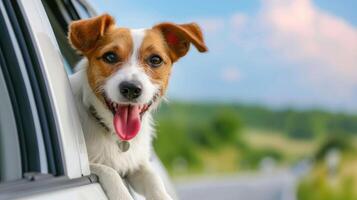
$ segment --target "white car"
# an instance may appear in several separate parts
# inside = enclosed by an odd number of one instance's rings
[[[107,199],[96,176],[90,173],[86,148],[81,126],[74,103],[67,75],[71,73],[71,69],[80,58],[72,49],[67,41],[67,27],[71,21],[96,15],[95,11],[88,2],[81,0],[4,0],[0,2],[0,160],[0,199],[27,199],[31,200],[50,199],[81,199],[90,200]],[[153,153],[153,163],[161,173],[170,193],[175,196],[173,188],[160,162]],[[141,198],[133,194],[134,199]]]

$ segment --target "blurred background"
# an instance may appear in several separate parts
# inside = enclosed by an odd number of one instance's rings
[[[90,0],[100,12],[107,12],[115,16],[118,25],[134,28],[149,27],[159,22],[170,21],[178,23],[197,22],[203,29],[209,52],[205,54],[199,54],[194,48],[174,66],[168,96],[169,102],[163,104],[156,114],[157,138],[154,143],[155,149],[174,181],[179,195],[183,199],[247,199],[251,200],[266,199],[276,200],[280,199],[319,200],[348,200],[357,199],[357,12],[357,0],[256,0],[194,1],[184,0],[178,1],[150,0],[136,1],[100,0]]]

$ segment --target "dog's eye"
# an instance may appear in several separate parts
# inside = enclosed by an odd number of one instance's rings
[[[103,54],[102,58],[104,62],[111,64],[114,64],[118,62],[119,60],[119,59],[118,55],[113,52],[105,52],[107,53]]]
[[[155,54],[153,55],[152,55],[149,57],[147,61],[150,66],[153,67],[158,67],[162,65],[163,61],[163,59],[159,56]]]

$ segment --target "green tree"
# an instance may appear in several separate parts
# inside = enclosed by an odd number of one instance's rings
[[[297,139],[310,139],[314,137],[317,133],[317,132],[315,124],[310,115],[300,113],[292,112],[288,117],[286,127],[287,125],[286,130],[289,137]]]
[[[213,127],[213,133],[215,134],[215,138],[220,141],[223,142],[237,142],[239,139],[239,134],[242,128],[242,125],[236,113],[230,109],[222,109],[222,110],[218,112],[214,115],[211,123]]]

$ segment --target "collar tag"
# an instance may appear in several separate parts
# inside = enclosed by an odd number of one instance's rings
[[[117,141],[117,144],[119,148],[122,152],[124,152],[128,151],[130,147],[130,143],[127,141]]]

